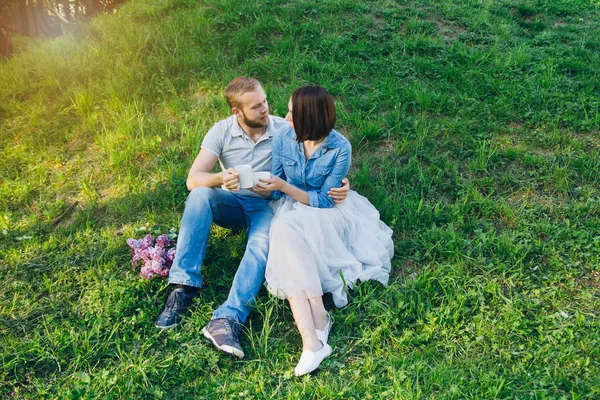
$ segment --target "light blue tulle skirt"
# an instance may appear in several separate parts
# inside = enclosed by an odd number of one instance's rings
[[[275,213],[270,232],[270,245],[265,278],[267,287],[270,293],[281,298],[311,298],[331,292],[336,307],[342,307],[348,303],[346,288],[352,288],[357,281],[376,280],[387,286],[393,254],[392,230],[380,220],[379,213],[367,199],[351,190],[345,202],[327,210],[304,205],[286,196],[271,203]]]

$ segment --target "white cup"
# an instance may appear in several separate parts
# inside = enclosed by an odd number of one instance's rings
[[[253,175],[253,179],[254,187],[256,187],[259,182],[260,184],[259,179],[269,179],[271,176],[270,172],[265,171],[262,171],[258,172],[253,172],[252,177]]]
[[[240,188],[245,189],[251,188],[253,185],[253,179],[252,166],[248,164],[240,165],[234,167],[234,168],[238,174],[238,181],[240,185]]]

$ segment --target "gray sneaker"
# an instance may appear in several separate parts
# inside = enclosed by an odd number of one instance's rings
[[[168,329],[176,327],[182,320],[187,311],[192,304],[194,297],[198,296],[197,288],[187,287],[176,287],[169,296],[166,302],[163,310],[155,322],[155,326],[161,329]]]
[[[226,353],[234,355],[241,359],[245,356],[239,342],[239,335],[241,328],[241,324],[231,318],[218,318],[210,321],[202,330],[204,336],[212,342],[215,347]]]

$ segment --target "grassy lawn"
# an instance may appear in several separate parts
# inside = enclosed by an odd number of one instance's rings
[[[431,398],[600,399],[600,2],[596,0],[447,0],[431,1],[133,0],[114,14],[69,27],[69,34],[49,41],[19,42],[18,55],[0,66],[0,398],[335,398],[340,399]],[[350,176],[352,187],[370,199],[394,231],[396,252],[390,286],[368,282],[355,288],[349,306],[332,312],[336,320],[330,341],[334,351],[316,374],[297,379],[292,373],[302,348],[287,304],[262,293],[241,340],[247,356],[240,362],[213,350],[200,333],[215,307],[224,300],[245,245],[245,235],[214,228],[205,262],[205,285],[190,317],[178,329],[160,333],[153,324],[169,291],[165,280],[142,280],[131,267],[126,238],[177,229],[186,196],[185,179],[203,136],[213,123],[230,115],[223,97],[224,85],[238,75],[253,75],[263,82],[274,114],[284,116],[292,89],[311,82],[327,86],[337,102],[338,127],[353,142],[354,160]]]

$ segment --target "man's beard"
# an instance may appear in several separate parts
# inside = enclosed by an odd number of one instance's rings
[[[262,118],[259,120],[251,120],[247,118],[243,112],[242,113],[242,122],[247,126],[251,128],[260,128],[264,127],[268,125],[268,119],[266,120],[262,120]]]

